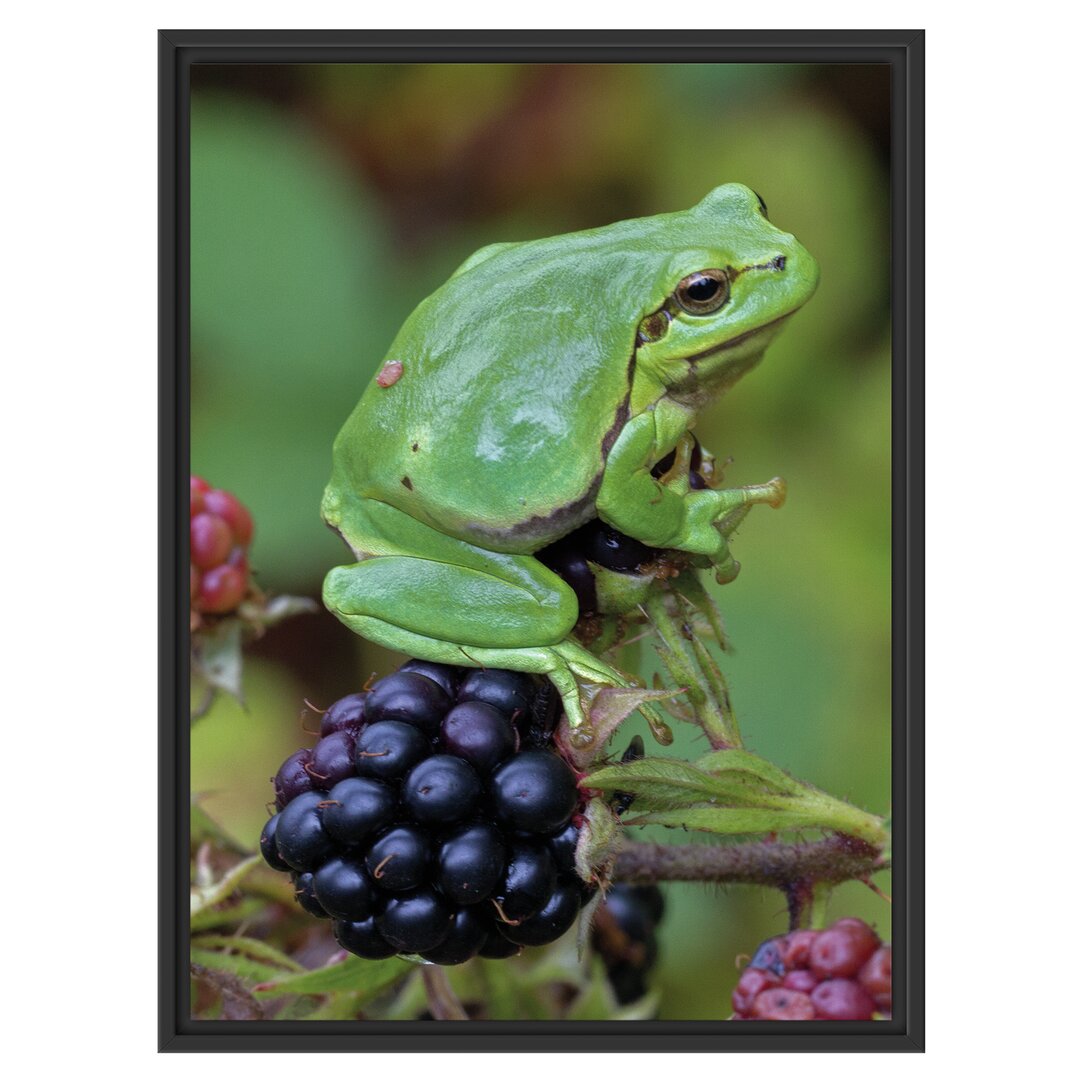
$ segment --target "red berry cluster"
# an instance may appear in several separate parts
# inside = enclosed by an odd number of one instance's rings
[[[234,611],[246,595],[249,587],[247,552],[253,533],[253,522],[250,514],[234,495],[226,491],[212,488],[200,477],[192,476],[190,483],[190,600],[193,611],[202,614],[222,615]]]
[[[891,944],[883,943],[868,925],[858,918],[843,918],[824,930],[798,930],[762,943],[733,991],[732,1001],[736,1019],[769,1020],[872,1020],[875,1014],[890,1016],[892,1004]]]

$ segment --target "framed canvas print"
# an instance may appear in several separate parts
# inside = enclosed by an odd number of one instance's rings
[[[161,1040],[164,1050],[920,1050],[922,1045],[922,37],[920,32],[161,32]]]

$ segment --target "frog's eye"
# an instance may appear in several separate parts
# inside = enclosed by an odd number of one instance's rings
[[[759,206],[762,216],[768,219],[768,211],[767,206],[763,198],[755,191],[754,193],[757,198]]]
[[[729,296],[730,290],[728,274],[722,269],[707,269],[690,274],[680,281],[674,292],[674,299],[683,310],[692,315],[703,315],[715,312],[725,304]]]

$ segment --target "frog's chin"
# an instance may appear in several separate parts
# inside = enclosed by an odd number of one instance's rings
[[[696,408],[720,396],[760,362],[767,347],[792,312],[771,322],[683,359],[680,364],[685,365],[676,381],[669,386],[668,395],[675,400]]]

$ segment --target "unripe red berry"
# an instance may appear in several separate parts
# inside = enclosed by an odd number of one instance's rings
[[[889,943],[878,948],[860,970],[858,977],[859,982],[872,997],[875,1003],[880,1009],[891,1012],[892,1004],[892,949]]]
[[[212,514],[204,512],[195,515],[192,519],[190,529],[191,551],[191,562],[200,569],[208,570],[224,562],[233,546],[233,538],[228,525],[223,519]]]
[[[828,980],[819,984],[811,993],[810,997],[817,1018],[827,1020],[871,1020],[874,1012],[874,1002],[865,989],[853,980],[841,978]]]
[[[229,526],[237,543],[246,546],[250,543],[253,532],[253,523],[249,512],[232,493],[222,490],[209,490],[204,495],[203,499],[206,509],[220,518]]]
[[[781,985],[785,988],[806,993],[812,992],[819,982],[818,978],[810,971],[804,968],[799,968],[787,972],[782,979]]]
[[[754,1001],[760,992],[780,986],[780,978],[773,972],[758,968],[747,968],[742,974],[732,994],[732,1004],[735,1011],[745,1015],[749,1015]]]
[[[203,576],[198,596],[197,606],[201,611],[213,614],[223,614],[234,610],[243,598],[246,590],[246,578],[240,571],[230,565],[222,565],[206,571]]]
[[[808,967],[811,948],[818,935],[818,931],[804,929],[793,931],[780,939],[781,955],[784,965],[788,969]]]
[[[812,945],[810,952],[810,967],[820,979],[845,978],[855,975],[877,948],[879,940],[871,928],[860,920],[845,920],[821,932]]]
[[[772,988],[760,993],[754,1001],[750,1016],[764,1020],[810,1020],[815,1018],[815,1008],[809,996],[799,991],[780,988]]]

